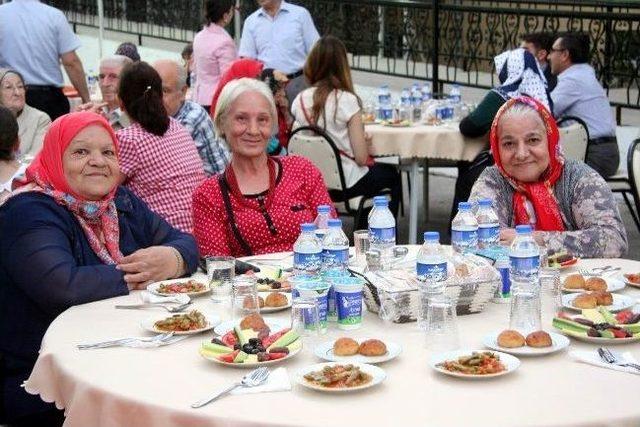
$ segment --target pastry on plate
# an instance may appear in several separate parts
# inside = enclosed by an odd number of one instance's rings
[[[334,355],[339,356],[350,356],[354,355],[358,353],[359,346],[358,342],[351,338],[343,337],[338,339],[334,342],[333,349]]]
[[[541,330],[537,331],[528,334],[526,338],[526,342],[527,346],[539,348],[544,347],[549,347],[553,345],[550,335],[546,332]]]
[[[381,341],[376,339],[370,339],[362,342],[359,347],[358,353],[364,356],[381,356],[387,353],[387,349],[385,344]]]
[[[585,281],[584,288],[585,289],[589,291],[606,291],[607,289],[607,283],[605,280],[600,277],[591,277]]]
[[[286,296],[282,293],[278,292],[272,292],[266,297],[265,302],[265,307],[282,307],[288,305],[288,300]]]
[[[242,319],[240,323],[240,329],[251,329],[255,331],[258,331],[264,328],[266,325],[263,318],[259,314],[255,313],[249,315]]]
[[[581,294],[576,297],[573,301],[573,305],[575,308],[586,309],[590,309],[594,308],[598,305],[598,301],[595,296],[591,293],[584,293],[586,294]]]
[[[595,298],[597,302],[597,305],[607,306],[613,304],[613,297],[611,293],[606,291],[596,291],[598,292],[593,292],[592,294]]]
[[[525,340],[524,336],[517,331],[513,330],[504,330],[499,334],[497,338],[497,342],[500,347],[510,348],[514,348],[521,347],[525,345]]]
[[[574,274],[567,276],[564,281],[564,288],[569,289],[583,289],[585,286],[585,280],[583,276],[579,274]]]

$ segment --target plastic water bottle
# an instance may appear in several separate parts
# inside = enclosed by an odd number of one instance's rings
[[[294,258],[294,274],[298,275],[305,274],[315,274],[319,273],[322,263],[322,245],[320,241],[316,236],[314,232],[317,227],[312,223],[305,223],[301,225],[301,233],[293,246]]]
[[[374,199],[374,206],[368,217],[368,225],[370,240],[370,249],[380,251],[383,266],[386,260],[392,257],[393,248],[396,243],[396,223],[395,218],[389,208],[387,198],[383,196],[376,196]]]
[[[420,302],[420,312],[418,318],[418,326],[422,329],[426,329],[426,313],[430,302],[434,297],[444,295],[445,286],[448,275],[448,263],[442,247],[439,242],[439,233],[431,231],[424,233],[424,242],[417,255],[416,264],[416,275],[419,282]]]
[[[420,88],[420,84],[417,82],[412,85],[411,91],[411,102],[413,109],[413,116],[412,118],[413,122],[420,122],[422,115],[422,93]]]
[[[537,244],[534,239],[532,233],[532,227],[529,225],[518,225],[516,228],[516,237],[510,247],[509,253],[510,263],[510,274],[512,283],[516,280],[537,280],[540,266],[540,251]]]
[[[483,199],[478,202],[479,207],[475,214],[478,225],[478,244],[479,248],[486,248],[499,245],[499,233],[500,229],[498,217],[492,206],[492,201],[489,199]]]
[[[460,119],[461,114],[462,100],[461,96],[460,85],[454,84],[451,88],[449,95],[449,99],[451,107],[451,120],[456,120]]]
[[[478,240],[478,223],[471,210],[471,204],[468,202],[460,202],[458,206],[458,212],[452,222],[451,243],[454,251],[462,253],[463,252],[475,250],[477,248]]]
[[[432,99],[432,91],[430,83],[424,83],[421,90],[422,94],[422,102],[428,101]]]
[[[323,270],[345,270],[348,268],[349,250],[349,241],[342,229],[342,221],[339,219],[329,219],[328,224],[328,230],[322,241],[322,259],[323,257],[322,266]]]
[[[87,74],[87,86],[89,91],[90,99],[95,102],[99,101],[101,98],[98,81],[98,77],[94,71],[90,69]]]
[[[328,222],[330,218],[330,205],[319,205],[317,208],[317,215],[314,221],[315,228],[315,234],[322,243],[322,241],[328,229]]]
[[[387,121],[392,119],[393,109],[391,103],[391,94],[389,89],[387,85],[381,85],[378,91],[377,110],[377,116],[379,120],[385,120]]]
[[[407,122],[411,122],[413,119],[413,108],[411,100],[411,93],[408,87],[402,90],[401,95],[399,107],[398,106],[399,115],[398,117],[400,121]]]
[[[408,88],[403,88],[401,92],[400,100],[402,104],[406,104],[411,102],[411,90]]]

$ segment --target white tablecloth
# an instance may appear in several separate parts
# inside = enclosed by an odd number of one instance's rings
[[[167,347],[152,349],[115,348],[85,351],[76,350],[75,344],[133,335],[144,335],[138,322],[151,316],[162,317],[167,313],[156,311],[115,310],[114,304],[135,302],[140,297],[134,294],[70,308],[53,322],[44,338],[40,355],[26,388],[65,409],[68,427],[83,426],[258,426],[469,426],[640,426],[639,377],[572,361],[566,351],[545,357],[521,358],[522,365],[515,373],[499,378],[471,381],[441,375],[426,366],[430,354],[415,324],[386,324],[373,315],[365,316],[363,328],[348,334],[332,328],[320,341],[331,340],[339,336],[372,337],[396,341],[404,347],[398,359],[380,365],[389,377],[380,385],[358,393],[331,395],[310,391],[295,384],[291,392],[229,396],[198,410],[189,408],[191,403],[240,378],[246,371],[225,367],[205,360],[198,355],[200,341],[212,338],[210,333],[201,334]],[[460,338],[464,348],[481,349],[483,335],[508,327],[508,306],[489,303],[483,313],[459,317]],[[304,366],[319,362],[309,344],[297,357],[283,363],[290,375]],[[624,260],[582,261],[578,267],[592,267],[605,264],[621,265],[624,272],[640,272],[640,262]],[[206,313],[214,311],[214,304],[206,298],[198,298],[195,305]],[[640,343],[617,347],[640,359]],[[572,340],[569,349],[587,350],[597,346]],[[547,302],[543,316],[544,327],[550,331],[551,310]],[[638,298],[640,290],[627,287],[622,293]],[[265,317],[288,320],[289,310],[279,314]]]

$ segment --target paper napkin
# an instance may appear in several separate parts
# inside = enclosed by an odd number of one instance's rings
[[[640,375],[640,370],[629,367],[625,367],[607,363],[601,359],[596,351],[572,351],[568,353],[570,357],[577,361],[608,369]],[[636,359],[628,352],[620,354],[622,360],[629,363],[637,363]]]
[[[261,385],[254,387],[239,387],[232,391],[231,394],[236,395],[249,394],[267,392],[290,391],[292,388],[286,368],[281,367],[272,371],[266,382]]]
[[[149,303],[153,304],[160,303],[173,303],[182,304],[189,303],[190,299],[189,295],[185,294],[178,294],[167,296],[161,296],[153,294],[147,291],[142,291],[141,296],[143,303]]]

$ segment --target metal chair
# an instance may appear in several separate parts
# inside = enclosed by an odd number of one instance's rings
[[[358,196],[350,198],[346,195],[347,188],[339,151],[331,137],[322,129],[316,126],[301,126],[292,131],[288,143],[288,154],[299,155],[308,159],[320,170],[335,207],[339,215],[353,217],[354,224],[358,224],[364,208],[372,207],[372,197]],[[378,194],[390,196],[390,189],[384,189]]]
[[[564,155],[568,158],[584,162],[586,157],[587,148],[589,141],[589,133],[585,122],[580,118],[572,116],[564,116],[558,122],[560,136],[560,144],[562,147]],[[561,125],[566,123],[571,123],[566,126]]]
[[[621,193],[629,210],[637,228],[640,232],[640,138],[633,141],[629,147],[627,154],[627,167],[628,175],[619,174],[606,179],[613,193]],[[631,197],[633,200],[633,205],[631,202]]]

